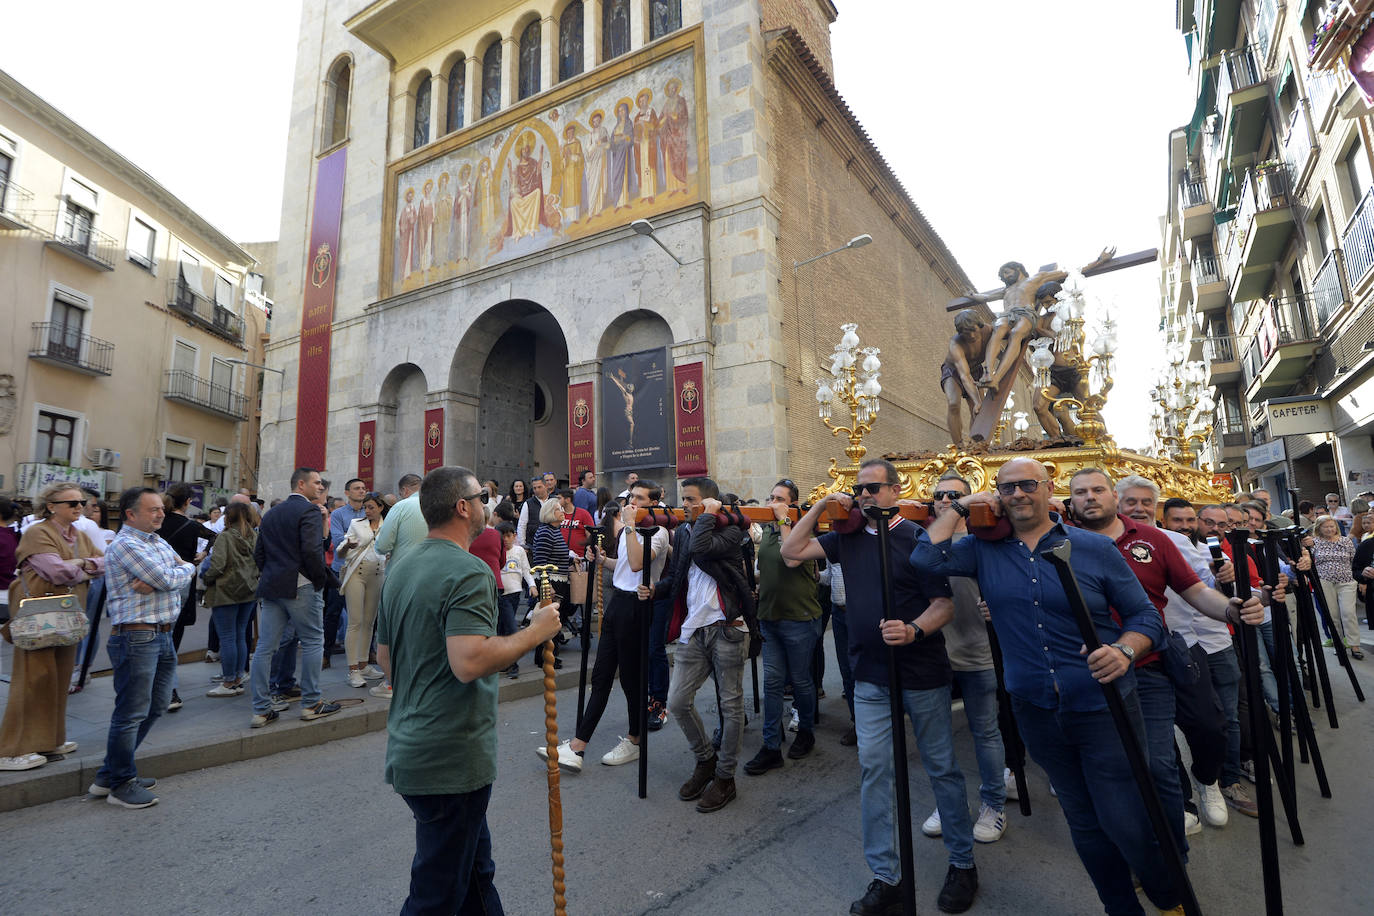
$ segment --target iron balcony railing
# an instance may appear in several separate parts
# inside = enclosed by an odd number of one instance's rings
[[[1322,330],[1331,318],[1348,300],[1348,289],[1346,285],[1342,254],[1338,249],[1328,253],[1314,276],[1311,296],[1316,329]]]
[[[185,370],[168,370],[165,374],[164,397],[190,404],[233,419],[244,420],[247,416],[246,397],[225,386],[216,385]]]
[[[68,325],[50,322],[35,322],[32,326],[32,335],[29,357],[65,364],[87,373],[108,376],[112,373],[113,344],[83,333],[79,328]]]
[[[1219,408],[1214,417],[1213,436],[1212,435],[1213,447],[1219,452],[1225,448],[1245,448],[1248,444],[1248,435],[1246,431],[1244,419],[1237,415],[1226,415]]]
[[[1370,201],[1374,193],[1374,188],[1366,192],[1349,221],[1342,235],[1342,248],[1344,253],[1346,274],[1352,288],[1358,287],[1368,271],[1374,266],[1374,204]]]
[[[1311,155],[1315,142],[1311,126],[1306,115],[1304,104],[1300,102],[1294,109],[1289,121],[1288,132],[1283,144],[1283,160],[1289,169],[1293,184],[1297,184]]]
[[[1213,362],[1229,362],[1235,360],[1235,353],[1234,338],[1229,336],[1203,338],[1204,358],[1209,364]]]
[[[1198,247],[1194,250],[1191,262],[1191,271],[1192,283],[1195,288],[1204,284],[1221,282],[1223,278],[1217,257],[1211,250]]]
[[[1205,181],[1199,177],[1189,177],[1185,171],[1180,180],[1180,195],[1179,206],[1180,210],[1207,204],[1209,201]]]
[[[1273,39],[1278,15],[1278,8],[1275,0],[1258,0],[1255,27],[1254,39],[1259,52],[1259,57],[1261,61],[1267,60]]]
[[[1217,111],[1226,113],[1231,94],[1257,85],[1264,80],[1263,70],[1258,63],[1252,47],[1246,47],[1226,53],[1218,70]]]
[[[1287,164],[1280,162],[1272,162],[1246,171],[1241,187],[1239,198],[1239,207],[1235,223],[1242,232],[1247,232],[1256,213],[1289,206],[1289,185]]]
[[[1262,371],[1265,365],[1286,345],[1316,339],[1318,334],[1311,317],[1313,305],[1310,295],[1303,296],[1275,297],[1260,304],[1260,319],[1254,334],[1249,338],[1242,363],[1242,371],[1247,388]]]
[[[1310,73],[1306,80],[1308,98],[1310,103],[1314,121],[1320,126],[1330,105],[1340,90],[1339,79],[1335,71],[1324,70],[1314,73]]]
[[[170,283],[169,298],[169,309],[184,316],[215,334],[237,343],[242,342],[246,321],[228,309],[195,292],[179,275]]]
[[[23,215],[32,209],[33,193],[9,180],[0,181],[0,214],[8,214],[23,222],[27,222]]]
[[[54,211],[31,211],[25,215],[25,220],[41,234],[45,235],[50,243],[97,264],[105,270],[113,270],[117,262],[118,246],[114,238],[93,228],[85,220],[73,218],[71,211],[58,210]],[[42,227],[52,226],[51,230]]]

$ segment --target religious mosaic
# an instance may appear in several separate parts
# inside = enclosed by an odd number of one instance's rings
[[[689,48],[651,63],[465,145],[395,175],[391,272],[393,295],[679,207],[699,197],[698,129],[693,50]]]

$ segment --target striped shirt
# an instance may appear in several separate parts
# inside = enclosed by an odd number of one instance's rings
[[[136,623],[169,624],[175,621],[182,607],[184,592],[194,573],[194,567],[183,563],[168,543],[155,533],[145,533],[125,524],[116,535],[106,552],[107,609],[113,625]],[[135,578],[151,586],[155,591],[141,595],[132,588]]]

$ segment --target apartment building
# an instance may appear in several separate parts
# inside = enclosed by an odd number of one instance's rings
[[[1176,21],[1187,45],[1195,92],[1192,118],[1168,137],[1168,199],[1161,250],[1161,328],[1181,359],[1201,361],[1204,384],[1215,389],[1213,415],[1194,418],[1193,429],[1211,428],[1199,459],[1232,476],[1238,489],[1264,485],[1286,506],[1289,485],[1310,499],[1335,490],[1347,498],[1374,485],[1374,309],[1374,178],[1369,111],[1348,69],[1348,46],[1368,23],[1370,3],[1310,2],[1299,0],[1181,0]],[[1299,397],[1308,415],[1321,419],[1293,435],[1266,411],[1266,402]],[[1348,44],[1344,57],[1329,41],[1334,22]]]
[[[254,257],[139,168],[8,75],[0,71],[0,311],[8,338],[0,344],[0,492],[29,497],[54,480],[71,480],[111,498],[123,487],[142,483],[162,487],[177,480],[195,484],[199,500],[226,495],[241,487],[255,488],[259,374],[247,364],[263,363],[268,305]]]

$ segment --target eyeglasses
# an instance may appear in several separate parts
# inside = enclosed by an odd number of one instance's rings
[[[461,497],[462,500],[478,499],[484,505],[488,503],[490,499],[490,494],[485,488],[475,493]]]
[[[80,508],[85,506],[88,501],[84,499],[79,500],[58,500],[52,501],[51,505],[66,505],[75,508]]]
[[[1037,491],[1042,481],[1035,479],[1025,479],[1016,481],[1000,482],[997,485],[997,490],[1000,495],[1008,497],[1013,496],[1016,492],[1018,488],[1023,492],[1029,494]]]
[[[882,482],[871,482],[862,484],[855,484],[852,492],[855,498],[865,494],[876,495],[883,486],[893,486],[893,484]]]
[[[947,490],[938,490],[934,492],[932,497],[934,501],[939,501],[946,499],[953,501],[963,498],[965,494],[961,491]]]

